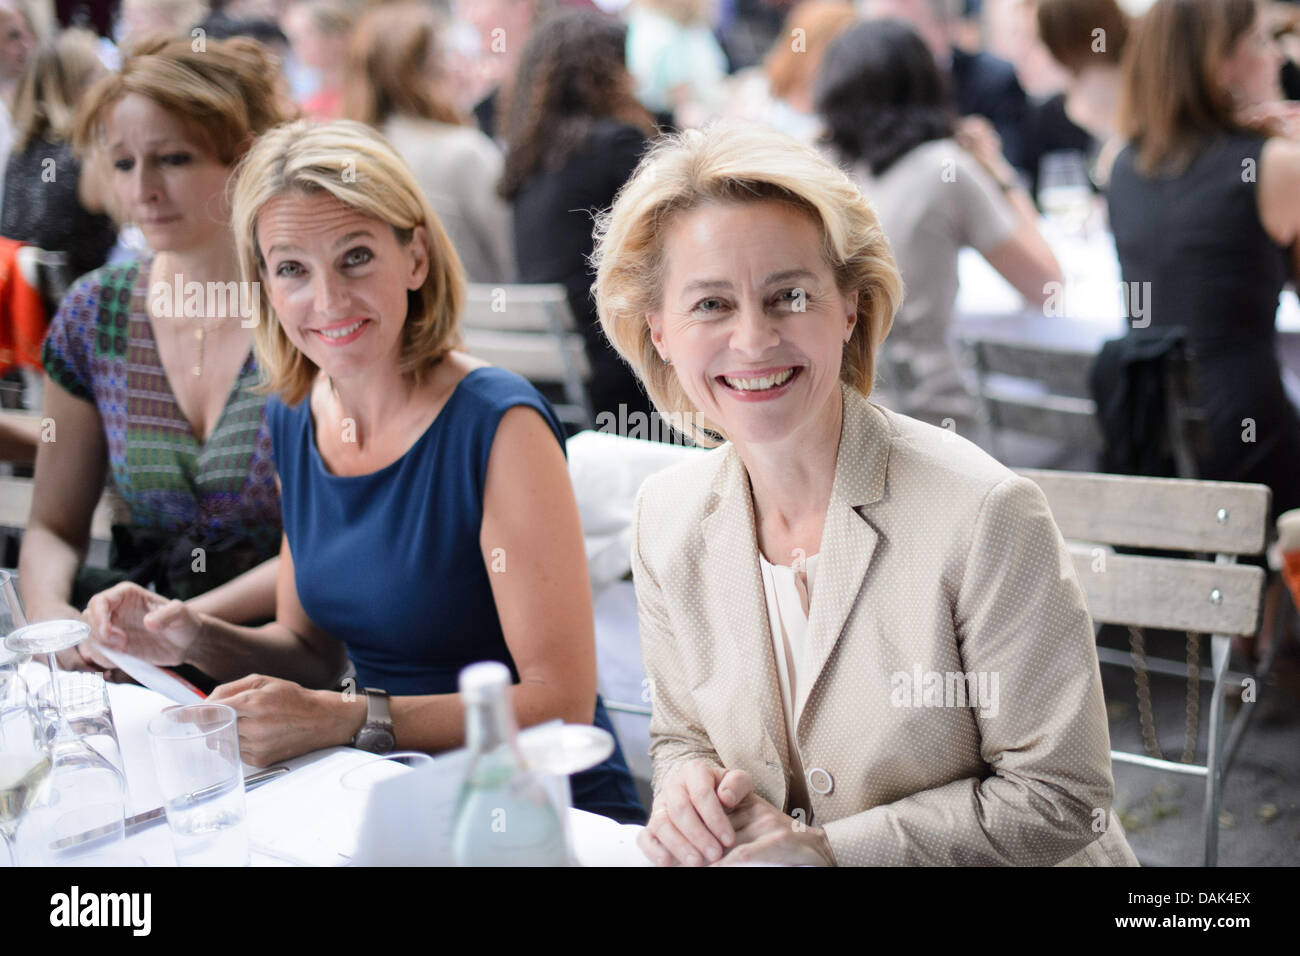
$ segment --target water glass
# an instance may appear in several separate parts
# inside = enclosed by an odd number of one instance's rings
[[[48,683],[37,692],[37,699],[47,737],[53,743],[60,734],[81,740],[108,763],[124,774],[124,766],[118,737],[112,713],[107,683],[100,674],[93,673],[60,671],[55,676],[57,689]],[[59,703],[63,706],[60,714]]]
[[[1047,152],[1041,159],[1038,192],[1039,204],[1047,218],[1063,236],[1078,236],[1084,234],[1093,207],[1093,192],[1089,176],[1086,154],[1076,150]]]
[[[157,778],[164,803],[177,861],[179,866],[245,866],[249,864],[249,844],[246,816],[245,790],[236,728],[237,714],[224,704],[204,703],[168,708],[149,722],[148,727]]]
[[[34,865],[53,866],[120,866],[128,863],[124,843],[124,819],[126,804],[125,779],[120,770],[82,738],[64,736],[50,744],[51,768],[45,800],[32,810],[28,861]]]

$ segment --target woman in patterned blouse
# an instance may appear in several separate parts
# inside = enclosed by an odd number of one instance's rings
[[[234,621],[257,621],[274,615],[275,563],[281,532],[279,498],[256,366],[250,350],[257,295],[241,294],[225,189],[231,171],[258,134],[284,119],[271,82],[277,67],[261,47],[249,40],[210,41],[204,51],[192,51],[191,41],[159,39],[138,44],[119,71],[93,86],[81,109],[76,132],[77,149],[105,148],[112,166],[111,181],[123,216],[137,223],[154,254],[149,258],[110,264],[77,280],[52,323],[43,354],[48,379],[45,414],[54,427],[38,450],[33,505],[19,562],[22,596],[32,620],[77,616],[90,595],[125,577],[184,600],[202,593],[201,609]],[[81,568],[93,513],[107,479],[124,500],[130,517],[114,527],[110,571]]]

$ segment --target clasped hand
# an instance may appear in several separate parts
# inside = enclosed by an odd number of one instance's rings
[[[650,820],[638,837],[638,846],[656,865],[732,865],[759,862],[790,865],[835,865],[834,856],[824,832],[786,815],[755,792],[751,776],[743,770],[723,770],[704,760],[692,760],[672,774],[656,796]]]

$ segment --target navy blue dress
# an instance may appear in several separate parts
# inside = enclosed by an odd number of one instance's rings
[[[317,626],[346,645],[361,687],[379,687],[394,696],[456,693],[458,672],[472,662],[494,660],[505,664],[518,682],[518,674],[503,635],[480,545],[484,489],[489,456],[498,425],[505,412],[518,404],[536,409],[564,448],[563,429],[547,401],[523,378],[496,367],[474,369],[461,381],[429,428],[400,459],[374,473],[358,476],[331,475],[319,455],[308,399],[291,409],[274,397],[267,403],[267,416],[282,489],[283,524],[294,562],[297,593],[303,609]],[[625,822],[644,822],[644,814],[620,748],[607,762],[571,778],[574,806]],[[594,725],[614,733],[602,701],[597,698]]]

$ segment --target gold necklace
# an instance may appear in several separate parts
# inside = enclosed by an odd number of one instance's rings
[[[192,371],[195,376],[201,376],[205,360],[205,353],[206,339],[209,331],[208,327],[201,324],[195,329],[195,336],[198,346],[198,350],[196,364],[192,367]],[[226,317],[226,319],[220,319],[213,323],[214,327],[231,317]]]

